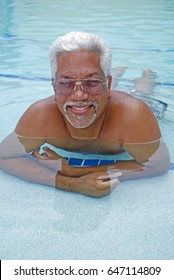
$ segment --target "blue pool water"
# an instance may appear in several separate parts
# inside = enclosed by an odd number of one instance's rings
[[[174,2],[170,0],[136,0],[128,1],[100,0],[82,0],[66,1],[66,6],[62,1],[4,0],[0,2],[1,15],[0,20],[0,114],[1,125],[0,136],[1,140],[12,131],[23,112],[35,101],[53,94],[50,79],[50,69],[48,55],[51,42],[58,36],[66,32],[83,30],[95,33],[102,36],[112,46],[113,54],[113,60],[112,67],[124,66],[128,67],[123,77],[125,81],[120,81],[117,88],[127,91],[131,89],[133,79],[140,77],[143,69],[148,68],[156,72],[158,76],[157,85],[151,96],[168,104],[168,108],[164,119],[159,122],[164,139],[169,149],[172,164],[174,160],[174,84],[173,75],[174,55]],[[56,190],[52,188],[23,181],[0,171],[0,230],[1,234],[0,255],[1,259],[174,259],[174,209],[173,205],[174,195],[174,171],[170,170],[164,177],[130,181],[122,183],[108,196],[101,199],[95,199],[76,194]]]

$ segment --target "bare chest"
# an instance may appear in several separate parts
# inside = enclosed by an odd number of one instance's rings
[[[123,152],[123,150],[121,144],[122,143],[109,141],[105,139],[93,139],[95,140],[87,139],[83,140],[75,139],[68,137],[67,138],[61,139],[56,139],[56,138],[48,140],[48,143],[56,147],[68,150],[69,151],[79,152],[84,153],[103,154],[117,154]]]

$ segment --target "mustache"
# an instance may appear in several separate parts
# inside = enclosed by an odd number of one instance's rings
[[[67,114],[67,110],[68,106],[72,106],[70,107],[77,106],[81,107],[86,106],[94,106],[96,112],[98,108],[98,104],[94,101],[68,101],[70,102],[65,102],[64,106],[63,107],[64,110]]]

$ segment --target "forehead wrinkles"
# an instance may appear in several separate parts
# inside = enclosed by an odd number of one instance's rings
[[[76,78],[83,79],[93,77],[101,75],[100,71],[92,70],[94,71],[87,69],[89,70],[85,69],[83,70],[77,69],[68,69],[65,71],[58,71],[58,76],[61,78],[65,78],[78,79]]]

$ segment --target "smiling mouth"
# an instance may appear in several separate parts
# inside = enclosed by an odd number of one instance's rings
[[[66,114],[67,114],[70,109],[70,113],[71,112],[75,114],[84,114],[88,112],[91,108],[93,108],[95,112],[96,113],[98,106],[99,105],[95,102],[67,102],[64,104],[64,108],[63,108]]]
[[[67,110],[68,108],[75,114],[84,114],[90,110],[90,108],[94,107],[94,105],[90,105],[82,107],[71,106],[67,106]]]

